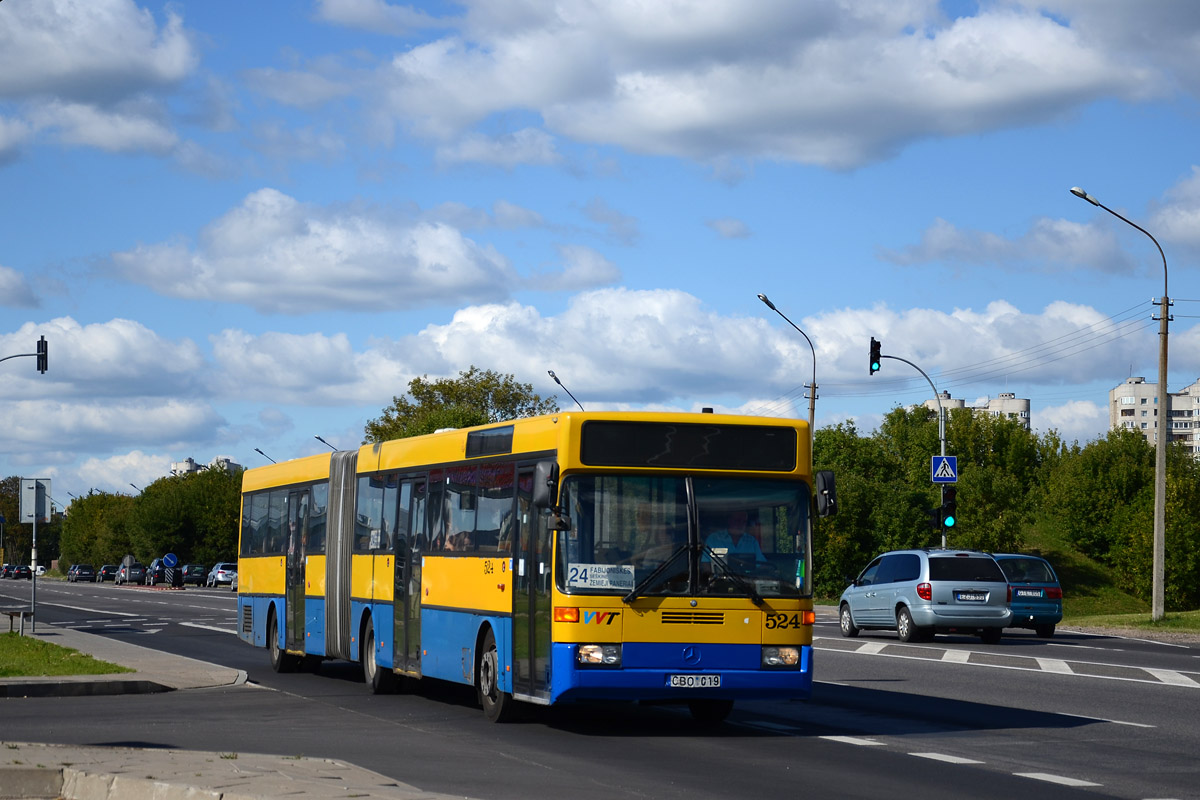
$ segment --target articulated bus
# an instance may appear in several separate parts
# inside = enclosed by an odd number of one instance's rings
[[[240,638],[269,650],[273,669],[284,672],[332,658],[359,662],[373,692],[390,691],[398,680],[437,679],[472,685],[489,720],[506,720],[524,703],[544,705],[580,701],[631,701],[686,704],[699,721],[721,721],[739,698],[808,698],[812,683],[812,524],[814,515],[832,513],[836,503],[832,473],[813,474],[810,433],[806,422],[713,413],[560,413],[379,443],[246,470],[243,485],[238,598]]]

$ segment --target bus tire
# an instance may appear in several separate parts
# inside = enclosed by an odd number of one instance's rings
[[[362,640],[361,662],[363,670],[364,680],[370,688],[373,694],[388,694],[392,692],[394,683],[393,674],[390,668],[381,668],[376,657],[376,639],[373,626],[373,620],[368,616]]]
[[[298,658],[288,653],[279,645],[277,618],[272,610],[268,626],[268,646],[272,669],[278,673],[286,673],[294,671]]]
[[[733,709],[734,701],[726,699],[703,699],[689,701],[688,706],[694,720],[702,724],[713,725],[721,723],[726,719]]]
[[[492,722],[508,722],[515,716],[516,702],[509,693],[505,692],[499,687],[500,671],[497,647],[493,631],[489,628],[485,635],[480,653],[479,664],[477,671],[477,692],[486,718]]]

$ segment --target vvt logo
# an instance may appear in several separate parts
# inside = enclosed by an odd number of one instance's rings
[[[682,652],[683,662],[693,666],[699,664],[701,660],[701,651],[697,646],[689,645],[684,648]]]
[[[612,611],[583,611],[583,621],[585,625],[594,622],[599,625],[611,625],[615,619],[619,616],[620,612]]]

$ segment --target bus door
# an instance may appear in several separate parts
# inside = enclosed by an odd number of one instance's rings
[[[515,533],[513,545],[514,598],[513,627],[514,694],[533,700],[548,699],[550,684],[551,600],[550,537],[546,517],[535,510],[532,504],[532,490],[534,471],[532,466],[519,469],[514,526]]]
[[[305,534],[308,517],[309,493],[308,489],[289,492],[287,506],[287,528],[285,593],[286,651],[305,651]]]
[[[393,613],[393,665],[408,674],[419,675],[420,669],[420,574],[423,534],[425,520],[424,503],[425,479],[402,481],[399,486],[398,515],[395,531]]]

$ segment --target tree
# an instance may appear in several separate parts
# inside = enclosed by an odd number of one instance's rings
[[[512,375],[503,375],[491,370],[482,371],[473,365],[454,379],[446,378],[430,381],[427,376],[415,378],[409,384],[409,397],[394,397],[392,405],[384,410],[381,417],[366,422],[364,444],[431,433],[441,428],[466,427],[555,412],[559,409],[554,399],[544,399],[532,392],[532,384],[517,383]]]

